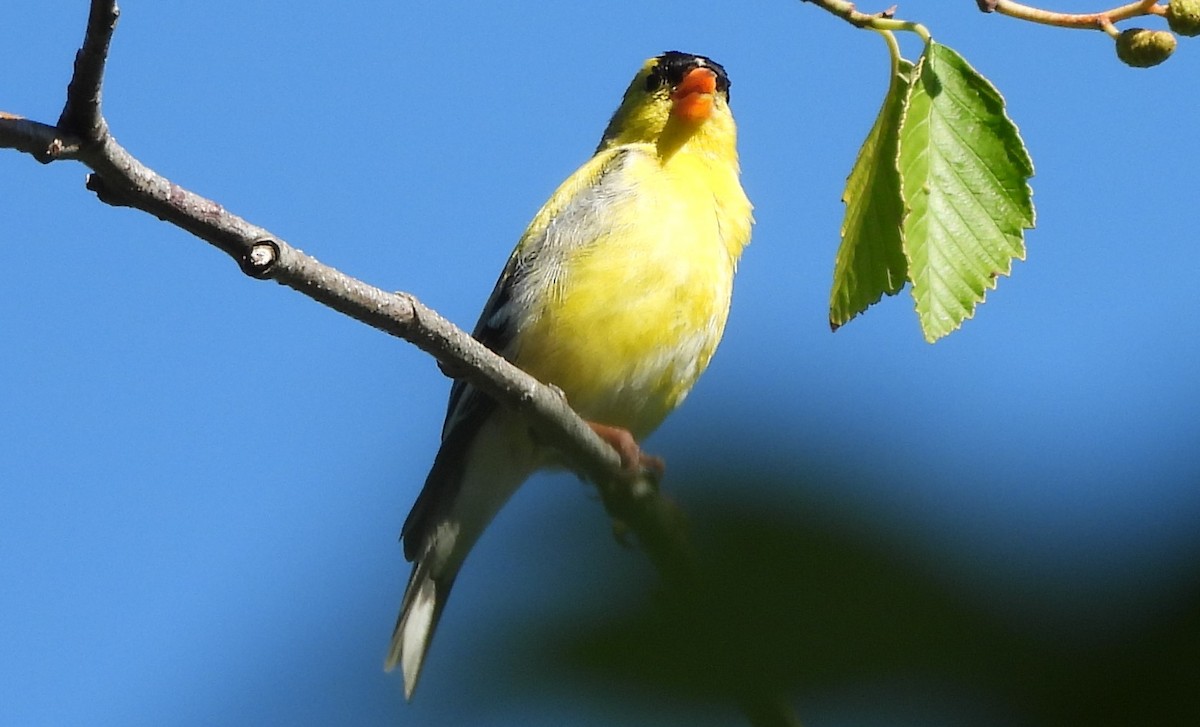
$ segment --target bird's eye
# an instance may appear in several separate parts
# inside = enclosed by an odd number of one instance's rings
[[[662,87],[665,81],[664,75],[662,73],[660,67],[656,67],[646,78],[646,92],[653,92]]]

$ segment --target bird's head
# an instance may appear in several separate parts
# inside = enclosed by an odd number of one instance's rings
[[[669,51],[646,61],[631,83],[604,133],[599,149],[630,143],[654,143],[660,146],[678,147],[694,136],[712,133],[731,138],[735,135],[732,116],[728,105],[730,81],[724,67],[707,57],[675,51]]]

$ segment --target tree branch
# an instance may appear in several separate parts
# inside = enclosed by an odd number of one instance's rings
[[[804,2],[809,2],[830,13],[861,29],[871,29],[879,31],[907,31],[917,33],[927,45],[931,40],[931,35],[925,27],[918,23],[895,19],[896,6],[893,5],[884,10],[871,14],[858,11],[854,3],[847,0],[800,0]]]
[[[977,0],[980,10],[986,13],[995,12],[1018,19],[1051,26],[1080,29],[1105,30],[1114,23],[1140,16],[1165,14],[1165,6],[1158,5],[1155,0],[1139,0],[1104,11],[1089,13],[1068,13],[1045,10],[1009,0]]]
[[[99,86],[118,11],[112,0],[93,0],[85,40],[77,56],[64,110],[56,127],[0,112],[0,148],[18,149],[45,163],[66,159],[78,160],[93,170],[86,183],[103,203],[143,210],[208,242],[230,255],[247,275],[261,279],[271,279],[366,324],[407,341],[435,357],[444,367],[471,382],[506,406],[520,411],[547,444],[562,452],[582,476],[598,485],[609,514],[626,522],[642,540],[637,523],[646,518],[634,510],[657,498],[656,488],[646,482],[632,487],[616,452],[598,437],[569,406],[562,395],[509,363],[406,292],[389,293],[320,263],[264,228],[251,223],[215,202],[177,185],[140,162],[111,136],[101,111]],[[663,554],[655,563],[680,560]],[[646,543],[659,542],[662,537],[647,535]]]
[[[896,8],[894,5],[884,10],[874,14],[862,13],[856,9],[855,3],[845,0],[800,0],[804,2],[809,2],[860,28],[868,27],[875,19],[893,19]]]
[[[42,163],[47,163],[60,159],[77,159],[82,143],[76,136],[61,133],[59,128],[0,111],[0,148],[10,148],[29,154]]]
[[[606,512],[634,535],[672,593],[696,612],[703,583],[682,514],[647,475],[629,478],[617,454],[571,409],[562,394],[523,372],[406,292],[389,293],[323,264],[267,230],[231,213],[219,204],[171,182],[135,158],[111,136],[101,108],[103,74],[119,11],[114,0],[92,0],[85,38],[77,54],[64,108],[55,126],[0,112],[0,147],[28,153],[42,163],[76,159],[92,170],[86,185],[104,203],[143,210],[206,241],[230,255],[248,276],[273,280],[368,325],[409,342],[435,357],[454,376],[464,378],[505,406],[520,412],[545,443],[559,451],[580,475],[597,486]],[[799,723],[783,701],[739,692],[738,698],[753,725],[795,725]],[[702,613],[700,623],[714,623],[720,616]]]
[[[1080,29],[1107,30],[1115,23],[1135,17],[1153,15],[1165,15],[1166,7],[1155,0],[1137,0],[1108,10],[1091,13],[1067,13],[1047,10],[1023,4],[1014,0],[976,0],[979,11],[986,13],[994,12],[1025,21],[1054,26]],[[859,28],[869,28],[879,30],[907,30],[916,32],[928,42],[928,35],[924,28],[918,24],[895,19],[896,8],[895,4],[877,13],[865,13],[857,10],[855,3],[848,0],[800,0],[817,6]]]
[[[91,2],[84,42],[76,55],[72,79],[68,87],[66,102],[58,123],[60,129],[69,130],[90,143],[98,142],[107,135],[107,126],[101,113],[101,102],[103,73],[119,14],[115,0]]]
[[[64,110],[57,125],[53,126],[0,112],[0,147],[28,153],[44,163],[72,158],[93,170],[86,183],[103,203],[143,210],[208,242],[230,255],[249,276],[275,281],[386,333],[409,341],[504,404],[521,412],[550,445],[562,451],[585,477],[596,482],[626,482],[618,455],[575,414],[562,396],[500,357],[407,293],[388,293],[315,260],[264,228],[251,223],[217,203],[169,181],[134,157],[110,135],[100,107],[100,82],[118,11],[112,0],[93,0],[85,40],[78,54]]]

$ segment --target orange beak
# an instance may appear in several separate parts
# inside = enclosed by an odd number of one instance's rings
[[[672,93],[673,106],[671,111],[672,115],[690,123],[697,124],[707,119],[711,114],[713,108],[717,74],[707,67],[698,67],[688,72]]]

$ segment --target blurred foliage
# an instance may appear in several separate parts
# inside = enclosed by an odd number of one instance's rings
[[[504,643],[488,652],[521,662],[518,670],[492,663],[488,672],[507,674],[507,694],[552,689],[560,694],[616,686],[664,699],[731,709],[730,693],[747,685],[788,694],[804,720],[806,701],[828,702],[828,694],[877,693],[881,684],[896,703],[872,704],[872,714],[895,714],[899,723],[921,714],[969,714],[971,724],[1071,725],[1200,725],[1200,553],[1193,560],[1192,577],[1145,619],[1124,620],[1096,639],[1008,613],[1004,603],[986,602],[966,585],[937,574],[946,570],[921,549],[846,512],[833,513],[811,504],[775,508],[721,498],[686,505],[708,579],[703,593],[683,604],[655,588],[631,589],[626,581],[590,586],[585,617],[569,609],[528,624],[498,624],[494,632]],[[677,486],[688,493],[740,491],[691,482]],[[595,594],[604,594],[618,605],[597,610]],[[597,572],[597,580],[621,576]],[[728,478],[745,484],[745,474]]]

